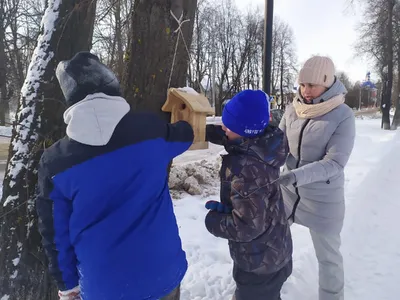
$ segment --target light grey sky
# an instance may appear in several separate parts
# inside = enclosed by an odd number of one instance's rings
[[[370,63],[356,55],[353,44],[357,41],[357,27],[360,17],[361,9],[354,7],[348,7],[349,0],[274,0],[274,15],[279,17],[290,25],[294,31],[296,48],[299,61],[301,64],[309,57],[314,54],[326,55],[332,58],[336,66],[337,70],[345,71],[353,82],[364,79],[367,71],[371,71],[371,76],[373,79],[377,77]],[[235,0],[239,9],[247,10],[250,7],[259,7],[263,12],[265,0]]]

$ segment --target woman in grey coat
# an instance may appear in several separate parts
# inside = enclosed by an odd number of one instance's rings
[[[353,111],[344,103],[345,87],[335,76],[334,64],[328,57],[314,56],[305,63],[299,74],[299,90],[292,105],[288,106],[279,127],[286,133],[290,152],[286,162],[284,171],[279,179],[281,185],[287,216],[291,221],[309,228],[319,264],[319,300],[344,300],[344,279],[343,260],[340,250],[341,241],[340,234],[343,224],[345,212],[344,185],[344,170],[353,148],[355,136],[355,119]]]

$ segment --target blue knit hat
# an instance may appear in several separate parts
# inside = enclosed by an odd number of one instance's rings
[[[241,136],[246,137],[254,137],[261,134],[268,125],[270,118],[270,109],[269,98],[267,94],[260,90],[244,90],[233,97],[226,105],[222,114],[222,122],[228,129]]]

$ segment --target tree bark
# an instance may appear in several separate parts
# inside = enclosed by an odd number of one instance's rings
[[[115,10],[114,15],[115,13],[116,29],[115,35],[116,43],[116,59],[117,65],[116,63],[117,76],[120,81],[122,80],[124,70],[123,57],[124,54],[123,51],[122,31],[123,29],[121,17],[121,0],[117,0],[115,4]]]
[[[281,47],[280,56],[281,57],[280,60],[281,64],[280,62],[280,97],[281,102],[280,109],[284,110],[285,109],[285,105],[284,94],[283,87],[284,69],[284,62],[283,47]]]
[[[5,41],[5,29],[4,25],[5,21],[4,18],[6,17],[5,12],[5,5],[4,0],[1,0],[0,3],[0,95],[1,93],[0,100],[0,125],[3,126],[6,124],[6,117],[8,120],[9,108],[7,94],[7,79],[6,81],[7,75],[6,57],[5,48],[6,48]]]
[[[398,14],[395,19],[396,19],[396,29],[395,31],[397,35],[396,39],[397,47],[396,46],[397,52],[397,62],[396,60],[397,66],[397,85],[398,93],[395,97],[395,107],[396,107],[394,116],[392,122],[391,129],[396,131],[400,124],[400,39],[398,35],[400,31],[400,22]],[[397,10],[397,12],[400,12],[400,10]]]
[[[191,44],[197,0],[162,0],[144,1],[134,1],[129,38],[130,43],[128,48],[123,81],[124,95],[133,110],[144,111],[152,111],[157,113],[169,122],[170,114],[164,113],[160,110],[166,100],[169,83],[169,77],[171,76],[170,87],[181,87],[186,85],[186,79],[189,62],[188,54],[182,38],[180,35],[174,66],[172,65],[175,51],[175,47],[179,32],[174,32],[179,26],[171,15],[170,9],[179,20],[183,11],[183,20],[191,20],[182,25],[183,36],[189,48]]]
[[[396,107],[394,116],[392,122],[391,129],[396,131],[400,124],[400,93],[394,98],[396,99],[395,106]],[[398,82],[397,83],[398,87],[400,87],[400,44],[397,49],[397,71],[398,75],[397,78]]]
[[[384,94],[384,98],[382,100],[381,111],[382,109],[382,128],[386,130],[390,130],[390,116],[391,100],[393,81],[393,12],[395,3],[394,0],[387,0],[388,12],[388,21],[386,29],[387,39],[387,46],[386,44],[387,54],[386,56],[387,60],[387,82],[385,86],[386,90]]]
[[[21,89],[23,85],[24,81],[24,67],[22,55],[22,51],[19,50],[18,43],[19,39],[18,30],[18,22],[16,17],[10,24],[10,28],[12,36],[12,50],[8,46],[8,51],[13,53],[13,57],[15,61],[14,61],[12,66],[12,70],[16,79],[18,89]]]
[[[37,181],[37,166],[42,150],[66,134],[62,116],[65,107],[62,94],[55,76],[54,71],[59,61],[71,58],[76,52],[90,49],[93,31],[96,4],[95,0],[49,0],[47,9],[44,16],[39,39],[29,67],[27,76],[22,91],[11,143],[6,173],[3,184],[3,194],[0,214],[0,298],[4,297],[9,300],[58,300],[57,291],[47,271],[47,262],[41,244],[41,238],[37,228],[37,217],[35,207],[35,193]]]

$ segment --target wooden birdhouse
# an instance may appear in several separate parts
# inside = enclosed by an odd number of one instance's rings
[[[193,91],[182,89],[170,88],[168,91],[167,99],[161,110],[167,112],[171,112],[171,124],[181,120],[187,121],[192,127],[194,131],[194,141],[189,150],[208,149],[208,142],[206,142],[206,117],[209,115],[214,115],[215,113],[208,100],[203,94],[197,94],[193,89]]]

